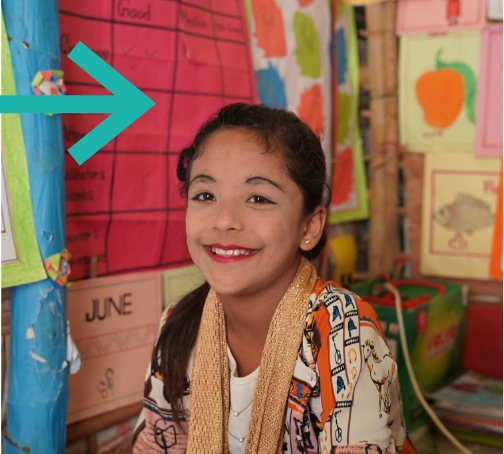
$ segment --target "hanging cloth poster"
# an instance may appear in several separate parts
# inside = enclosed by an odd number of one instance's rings
[[[443,33],[456,30],[483,28],[486,22],[486,8],[487,4],[486,0],[398,0],[397,17],[397,35],[436,33]]]
[[[20,118],[19,114],[2,114],[1,156],[2,168],[1,177],[2,181],[1,222],[2,288],[43,280],[47,277],[43,265],[39,250],[35,233],[25,148]],[[1,82],[3,95],[15,95],[16,92],[9,46],[7,40],[4,22],[2,16],[2,49]]]
[[[498,194],[500,169],[502,160],[495,158],[475,158],[469,153],[446,152],[448,153],[427,153],[425,163],[421,243],[421,257],[420,268],[422,274],[451,277],[475,279],[488,279],[492,246],[492,234],[496,220],[496,210]]]
[[[341,1],[336,1],[333,8],[333,52],[334,76],[335,80],[333,93],[335,118],[334,148],[331,192],[331,201],[329,211],[329,223],[333,224],[367,218],[369,214],[369,208],[363,152],[358,119],[359,97],[359,69],[357,33],[353,6],[344,5]]]
[[[332,161],[331,144],[331,75],[330,52],[331,37],[330,22],[330,4],[325,0],[246,0],[250,11],[249,26],[251,49],[259,100],[262,104],[295,112],[300,118],[304,120],[321,139],[328,170]]]
[[[473,151],[476,118],[475,114],[480,44],[480,30],[452,32],[441,36],[430,36],[424,35],[406,36],[400,37],[399,108],[399,129],[401,143],[405,145],[408,151],[418,152],[435,151]]]
[[[476,121],[476,136],[474,152],[475,156],[502,156],[503,148],[503,29],[502,24],[485,28],[482,32],[479,74],[479,78],[481,82],[478,86]]]
[[[77,2],[73,0],[59,0],[62,62],[68,94],[109,94],[88,75],[68,59],[67,55],[80,40],[154,101],[156,105],[81,166],[67,153],[66,177],[67,246],[72,253],[72,280],[89,276],[90,256],[98,256],[98,275],[144,269],[176,267],[191,263],[185,240],[185,202],[181,195],[176,169],[179,152],[191,142],[197,130],[212,114],[225,105],[237,102],[254,103],[257,98],[251,62],[243,0],[216,1],[194,0],[189,3],[157,0],[108,0]],[[65,149],[69,147],[104,119],[104,115],[64,115]]]

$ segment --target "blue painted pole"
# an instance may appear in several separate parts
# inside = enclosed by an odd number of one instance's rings
[[[68,370],[66,363],[66,290],[47,278],[40,282],[13,287],[11,293],[11,333],[9,363],[7,411],[7,426],[3,432],[3,448],[6,453],[56,454],[65,453]],[[50,117],[43,114],[22,114],[21,120],[26,150],[36,235],[42,257],[46,258],[61,251],[65,244],[65,219],[64,156],[61,115]],[[60,69],[59,28],[57,0],[2,0],[2,6],[12,61],[17,95],[32,95],[31,82],[38,70]]]

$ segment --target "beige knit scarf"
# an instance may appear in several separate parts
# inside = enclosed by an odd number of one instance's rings
[[[292,282],[278,306],[271,321],[260,365],[260,370],[256,386],[246,444],[245,454],[267,454],[281,453],[286,405],[295,364],[303,333],[310,296],[317,279],[315,268],[303,257],[297,272]],[[191,404],[188,454],[228,454],[229,384],[229,375],[224,311],[215,290],[211,289],[206,300],[195,346],[191,383]]]

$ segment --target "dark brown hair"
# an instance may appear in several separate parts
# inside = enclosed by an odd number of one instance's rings
[[[325,159],[319,138],[294,113],[259,105],[236,103],[223,108],[215,114],[201,127],[190,146],[183,149],[180,155],[177,167],[177,176],[180,181],[182,194],[187,197],[189,176],[192,162],[201,154],[203,144],[216,130],[241,128],[256,133],[263,141],[266,151],[278,150],[282,153],[289,176],[303,192],[303,214],[312,213],[319,205],[327,205],[329,197],[324,197],[327,192]],[[171,404],[174,420],[178,423],[182,415],[182,396],[187,393],[188,381],[186,375],[189,359],[196,340],[205,300],[210,288],[207,282],[188,294],[175,306],[161,331],[152,356],[153,372],[159,372],[163,377],[165,399]],[[316,258],[325,246],[327,238],[325,232],[316,246],[310,251],[299,251],[302,255],[309,259]]]

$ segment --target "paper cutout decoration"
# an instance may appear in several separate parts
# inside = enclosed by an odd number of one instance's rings
[[[472,151],[474,142],[477,77],[480,43],[480,31],[462,31],[449,33],[443,36],[405,36],[400,38],[400,63],[399,100],[400,140],[406,146],[408,151],[418,152],[435,151]]]
[[[430,153],[426,155],[425,165],[422,222],[421,260],[420,265],[421,274],[474,279],[488,279],[492,244],[492,233],[496,214],[495,209],[497,202],[501,159],[492,158],[482,159],[474,158],[470,153]]]
[[[369,207],[367,195],[367,187],[358,117],[359,99],[359,71],[357,33],[353,7],[345,5],[338,1],[333,8],[333,47],[334,81],[333,106],[335,114],[335,132],[333,136],[333,160],[331,194],[331,200],[329,210],[329,223],[333,224],[367,218],[369,214]]]
[[[68,291],[68,317],[71,327],[72,337],[80,353],[81,367],[79,373],[69,376],[68,424],[135,403],[142,401],[145,376],[158,330],[162,307],[162,288],[160,272],[125,274],[118,276],[81,280],[72,284]]]
[[[156,102],[155,106],[80,167],[70,155],[66,155],[66,178],[67,246],[72,252],[72,280],[89,276],[90,256],[98,256],[97,275],[159,267],[166,268],[191,264],[185,241],[185,201],[181,196],[176,171],[178,155],[191,141],[198,128],[215,112],[224,105],[236,102],[254,103],[257,99],[248,41],[248,33],[242,0],[209,3],[205,0],[193,0],[189,3],[168,1],[145,2],[141,1],[121,2],[109,0],[86,2],[59,0],[62,65],[69,94],[109,94],[66,56],[80,40]],[[104,119],[106,115],[63,115],[64,144],[67,149]]]
[[[475,156],[502,156],[503,147],[503,25],[489,26],[482,31],[479,76],[481,82],[478,86],[476,121],[476,135],[474,151]]]
[[[2,114],[2,136],[1,140],[2,168],[1,230],[2,270],[2,288],[43,280],[47,277],[41,260],[35,233],[25,148],[19,114]],[[2,59],[1,72],[2,94],[9,95],[15,95],[16,93],[9,47],[2,16]]]
[[[444,33],[457,30],[483,28],[486,22],[486,0],[398,0],[397,17],[397,35],[404,35],[411,34]]]
[[[164,271],[162,275],[163,283],[163,304],[165,308],[171,304],[178,301],[188,293],[196,288],[206,281],[196,266],[192,265],[191,266],[183,267]]]
[[[487,5],[487,18],[490,20],[498,20],[502,21],[503,19],[503,4],[502,0],[487,0],[488,4]]]
[[[69,263],[68,263],[71,256],[67,249],[65,247],[61,252],[52,255],[44,260],[44,264],[48,277],[59,285],[68,287],[70,283],[68,279],[71,273],[71,269]]]
[[[63,71],[57,70],[47,70],[45,71],[38,71],[31,83],[33,88],[33,92],[37,95],[64,95],[67,89],[63,81]]]
[[[329,16],[330,9],[327,0],[277,2],[273,0],[253,0],[246,3],[250,12],[249,23],[251,49],[259,100],[263,104],[292,111],[307,123],[317,135],[321,135],[322,146],[324,150],[329,170],[331,161],[331,68],[329,51],[331,39]]]
[[[494,230],[492,244],[490,266],[490,276],[492,279],[503,280],[503,175],[502,164],[501,166],[500,179],[498,191],[495,220]]]

